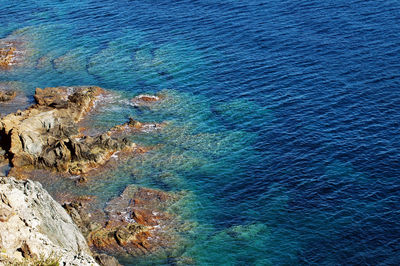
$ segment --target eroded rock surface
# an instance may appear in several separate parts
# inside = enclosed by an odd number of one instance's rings
[[[39,183],[28,180],[22,181],[17,181],[12,178],[0,177],[0,264],[14,263],[14,265],[19,265],[24,263],[29,265],[41,258],[55,258],[59,263],[59,265],[98,265],[94,259],[90,256],[90,251],[84,237],[65,210],[45,191]]]
[[[64,204],[64,207],[87,238],[89,244],[95,251],[123,255],[140,256],[150,254],[167,253],[177,249],[180,239],[179,232],[183,230],[183,223],[176,214],[172,214],[168,212],[169,206],[180,200],[183,194],[179,193],[171,193],[132,185],[127,187],[121,195],[108,203],[104,214],[104,218],[97,218],[97,223],[83,201],[75,201]]]
[[[34,97],[37,103],[26,110],[7,115],[0,120],[0,147],[6,151],[6,155],[9,159],[12,166],[17,167],[31,166],[76,174],[88,173],[91,169],[103,164],[111,157],[114,152],[124,150],[134,150],[136,145],[124,138],[112,138],[110,134],[106,133],[92,137],[80,135],[77,124],[92,108],[101,95],[105,93],[102,88],[91,86],[82,87],[61,87],[41,89],[37,88]]]

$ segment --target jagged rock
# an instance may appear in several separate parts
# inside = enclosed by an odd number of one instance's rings
[[[54,258],[58,261],[60,265],[98,265],[94,259],[90,256],[90,251],[85,239],[64,209],[45,191],[39,183],[28,180],[24,181],[17,181],[12,178],[0,177],[0,247],[1,253],[0,260],[0,264],[13,263],[16,265],[25,263],[30,264],[35,260],[41,258]]]
[[[76,174],[85,173],[109,160],[114,152],[124,150],[135,150],[137,145],[124,138],[111,138],[112,132],[91,137],[87,136],[80,136],[77,123],[90,111],[99,97],[106,92],[98,87],[61,87],[41,89],[37,88],[34,97],[37,103],[26,110],[7,115],[0,120],[0,148],[4,149],[13,167],[31,166]]]
[[[148,241],[150,238],[150,234],[148,229],[142,225],[133,223],[129,224],[124,224],[118,225],[111,223],[105,227],[95,231],[90,234],[89,243],[97,250],[110,253],[125,254],[127,253],[134,256],[140,256],[149,253],[150,248],[152,248]]]

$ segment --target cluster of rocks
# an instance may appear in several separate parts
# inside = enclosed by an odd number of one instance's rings
[[[31,265],[43,263],[42,259],[55,261],[60,265],[119,265],[118,261],[106,254],[117,254],[123,256],[139,256],[161,253],[172,253],[180,239],[180,232],[184,230],[184,224],[177,215],[169,212],[169,207],[181,199],[183,193],[171,193],[132,185],[127,187],[120,196],[112,199],[104,210],[91,210],[87,201],[78,198],[60,204],[53,200],[40,184],[29,180],[16,180],[11,177],[0,177],[0,264],[24,264]],[[113,127],[108,131],[93,136],[83,134],[79,123],[107,93],[104,89],[94,86],[37,88],[34,97],[35,103],[25,110],[7,114],[0,118],[0,161],[7,162],[11,168],[9,176],[33,169],[44,169],[77,175],[82,175],[104,164],[117,152],[146,152],[146,148],[140,147],[126,138],[127,134],[138,132],[149,132],[161,129],[165,123],[143,123],[130,118],[127,123]],[[6,38],[0,40],[0,71],[7,71],[16,66],[23,65],[26,58],[26,43],[21,39]],[[162,96],[142,94],[132,99],[132,106],[139,108],[149,108],[154,104],[162,100]],[[14,90],[0,88],[0,103],[12,101],[18,93]]]
[[[105,91],[98,87],[87,86],[83,87],[59,87],[42,89],[37,88],[34,97],[37,103],[26,110],[7,115],[0,120],[0,145],[13,167],[34,167],[78,174],[86,173],[96,167],[105,163],[115,152],[123,150],[136,150],[136,144],[129,141],[125,138],[112,138],[112,134],[108,132],[95,136],[85,136],[79,133],[78,123],[92,108]]]
[[[175,248],[179,240],[179,232],[184,230],[183,224],[180,220],[177,215],[172,214],[168,211],[168,207],[180,200],[184,193],[170,193],[158,190],[140,187],[133,185],[129,185],[120,196],[110,201],[100,217],[98,213],[94,214],[88,206],[88,202],[84,200],[75,200],[62,204],[67,211],[86,237],[92,249],[101,252],[116,254],[123,256],[129,255],[137,257],[149,254],[165,253]]]

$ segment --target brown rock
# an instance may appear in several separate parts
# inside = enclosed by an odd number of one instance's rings
[[[131,101],[134,107],[149,107],[156,102],[159,102],[161,99],[161,97],[153,95],[144,94],[134,97]]]
[[[109,254],[116,254],[124,256],[130,255],[136,257],[151,254],[165,254],[178,249],[182,240],[179,233],[184,230],[184,224],[176,214],[169,213],[169,207],[181,199],[183,193],[171,193],[163,191],[131,185],[127,187],[120,196],[108,202],[105,212],[100,212],[90,204],[92,197],[88,198],[84,197],[72,199],[64,195],[63,198],[71,200],[63,204],[64,207],[78,226],[83,234],[87,239],[89,246],[96,252],[103,252]]]
[[[98,264],[102,266],[121,266],[116,258],[113,257],[105,254],[97,254],[93,256]]]
[[[4,102],[9,101],[15,98],[16,94],[16,92],[14,91],[0,91],[0,102]]]
[[[127,187],[121,195],[108,203],[105,210],[109,219],[106,226],[89,234],[88,242],[95,250],[99,250],[105,252],[116,252],[125,255],[139,256],[147,254],[154,253],[164,250],[174,249],[179,241],[178,230],[179,218],[167,212],[169,205],[180,199],[180,195],[152,189],[138,187],[133,185]]]
[[[14,60],[16,48],[11,46],[12,47],[6,47],[0,48],[0,67],[4,69],[5,69],[11,66]]]
[[[148,123],[140,122],[131,118],[130,117],[128,122],[121,125],[118,125],[112,128],[109,132],[110,135],[117,135],[123,133],[143,132],[147,133],[155,131],[162,129],[165,125],[165,123]]]
[[[136,145],[121,136],[111,137],[111,132],[91,137],[81,135],[78,130],[77,122],[91,110],[99,96],[105,93],[102,88],[90,86],[88,87],[61,87],[41,89],[37,88],[34,96],[37,103],[26,110],[17,112],[6,116],[0,120],[0,136],[2,140],[0,144],[13,166],[18,167],[30,166],[55,170],[61,172],[69,172],[73,174],[83,174],[107,162],[116,151],[135,151]]]

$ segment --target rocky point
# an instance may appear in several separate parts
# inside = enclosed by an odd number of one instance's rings
[[[78,123],[93,107],[98,99],[106,93],[102,88],[93,86],[81,86],[79,87],[59,87],[42,89],[37,88],[34,96],[36,103],[26,110],[7,115],[0,120],[0,146],[14,168],[29,167],[41,168],[76,174],[83,174],[105,163],[115,152],[125,150],[133,151],[137,148],[136,144],[121,136],[113,137],[113,131],[93,136],[82,135],[79,131]]]

